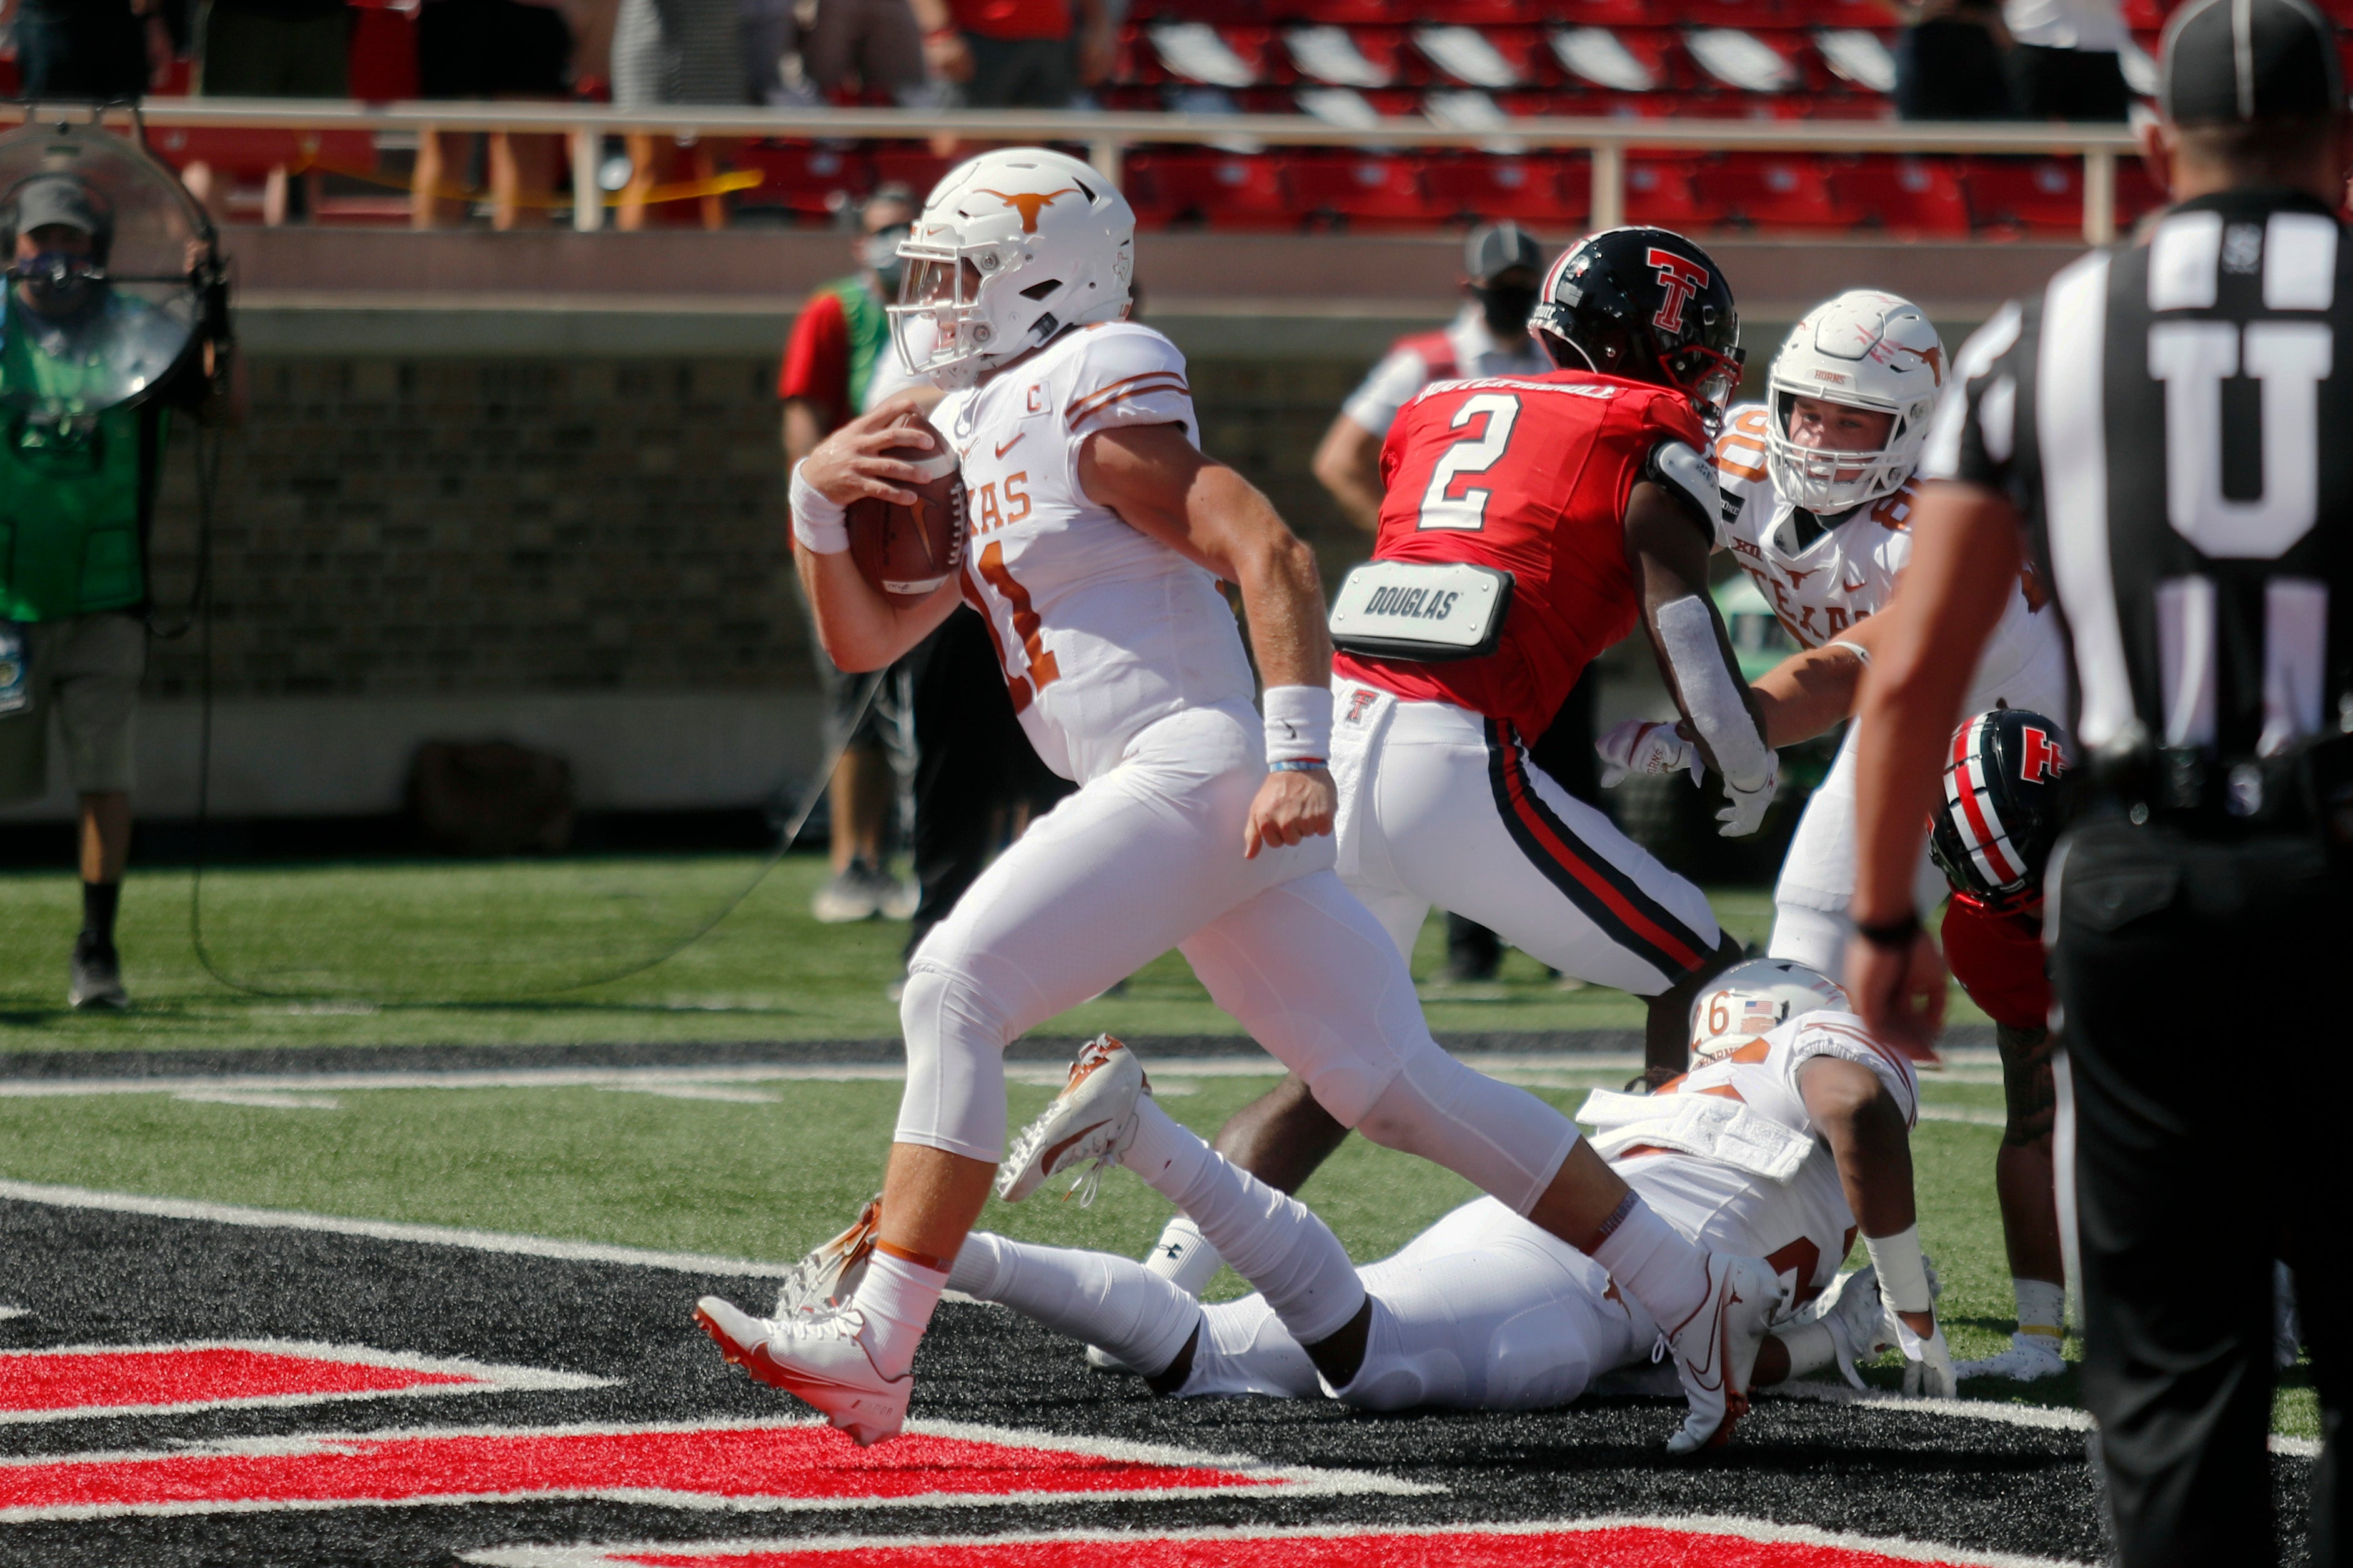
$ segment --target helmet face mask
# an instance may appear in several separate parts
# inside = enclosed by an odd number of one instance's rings
[[[1133,267],[1133,213],[1124,197],[1088,165],[1061,154],[1039,149],[1007,149],[982,154],[953,171],[935,187],[896,253],[907,264],[897,303],[889,308],[894,342],[906,369],[950,390],[974,385],[987,374],[1050,340],[1069,326],[1121,319],[1128,307]]]
[[[1772,417],[1767,422],[1767,459],[1779,499],[1820,516],[1841,515],[1894,493],[1909,479],[1919,460],[1942,389],[1945,363],[1941,340],[1917,305],[1874,290],[1853,290],[1823,303],[1798,323],[1775,357],[1768,379]],[[1886,440],[1875,449],[1800,446],[1792,434],[1797,401],[1801,398],[1892,416]]]

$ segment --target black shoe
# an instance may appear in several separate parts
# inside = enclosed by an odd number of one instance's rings
[[[131,1002],[121,983],[118,953],[113,947],[85,932],[77,939],[70,963],[69,1002],[76,1009],[127,1010]]]

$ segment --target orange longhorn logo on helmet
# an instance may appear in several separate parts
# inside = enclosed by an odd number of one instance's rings
[[[977,193],[997,196],[1011,209],[1018,212],[1022,218],[1024,234],[1037,233],[1039,216],[1041,211],[1064,194],[1080,194],[1077,187],[1071,186],[1043,194],[1023,193],[1008,194],[987,188],[976,188]]]

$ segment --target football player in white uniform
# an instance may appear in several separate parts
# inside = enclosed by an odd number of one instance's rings
[[[1549,1105],[1461,1066],[1432,1041],[1396,945],[1333,874],[1330,647],[1313,554],[1238,474],[1202,455],[1182,356],[1159,332],[1127,323],[1134,219],[1125,199],[1088,165],[1052,152],[1019,148],[983,153],[941,181],[902,249],[911,263],[894,321],[933,327],[920,368],[948,391],[931,416],[962,463],[970,534],[960,589],[990,623],[1016,710],[1043,760],[1081,785],[990,867],[913,955],[901,1007],[909,1071],[868,1269],[839,1312],[764,1321],[709,1297],[697,1315],[731,1361],[816,1406],[861,1443],[892,1436],[903,1423],[915,1347],[1005,1152],[1004,1047],[1014,1038],[1177,946],[1210,991],[1345,1125],[1442,1163],[1599,1260],[1668,1332],[1692,1401],[1678,1448],[1720,1441],[1744,1406],[1747,1373],[1779,1290],[1762,1260],[1706,1253],[1649,1210]],[[889,406],[849,422],[797,467],[792,494],[798,563],[827,651],[847,670],[884,666],[945,618],[959,596],[953,583],[912,605],[884,598],[851,563],[843,508],[864,496],[908,505],[916,466],[881,454],[911,439]],[[1294,1333],[1318,1365],[1359,1358],[1371,1316],[1344,1251],[1299,1257]],[[1220,578],[1238,584],[1265,685],[1263,722]],[[1109,1130],[1074,1125],[1057,1137],[1074,1149]]]
[[[1868,621],[1890,601],[1912,549],[1913,479],[1947,369],[1939,335],[1918,306],[1886,293],[1854,289],[1820,305],[1797,324],[1772,363],[1767,401],[1734,409],[1713,450],[1723,498],[1716,547],[1732,552],[1801,650],[1755,686],[1770,746],[1788,746],[1820,733],[1851,714],[1873,636]],[[1853,739],[1851,732],[1800,820],[1775,890],[1776,920],[1767,952],[1829,973],[1841,971],[1855,871]],[[2065,668],[2054,616],[2044,612],[2038,584],[2024,579],[1979,662],[1964,713],[2007,706],[2058,712],[2066,697]],[[1695,752],[1671,724],[1629,721],[1601,742],[1607,784],[1631,772],[1673,772],[1690,766]],[[1942,900],[1943,880],[1926,857],[1925,829],[1918,875],[1923,909]]]
[[[1522,1410],[1568,1403],[1611,1368],[1648,1360],[1658,1333],[1648,1313],[1623,1297],[1599,1265],[1488,1197],[1458,1207],[1391,1257],[1356,1270],[1335,1311],[1371,1302],[1369,1329],[1354,1368],[1303,1352],[1293,1324],[1317,1312],[1303,1258],[1340,1254],[1340,1243],[1307,1208],[1245,1173],[1158,1110],[1134,1055],[1106,1037],[1086,1048],[1063,1095],[1016,1145],[1009,1185],[1024,1193],[1092,1155],[1125,1165],[1187,1212],[1259,1294],[1206,1308],[1174,1282],[1124,1258],[970,1235],[958,1254],[949,1286],[1107,1350],[1164,1394],[1329,1395],[1356,1407],[1387,1410],[1429,1405]],[[1953,1382],[1917,1243],[1907,1130],[1917,1111],[1911,1066],[1865,1036],[1835,984],[1796,965],[1764,959],[1729,970],[1695,1005],[1691,1072],[1655,1096],[1594,1093],[1578,1117],[1603,1128],[1594,1143],[1672,1225],[1705,1245],[1767,1255],[1791,1305],[1760,1352],[1753,1381],[1760,1387],[1835,1363],[1857,1385],[1854,1364],[1902,1343],[1910,1390],[1948,1395]],[[871,1230],[849,1234],[798,1292],[811,1305],[840,1292]],[[1074,1122],[1127,1130],[1083,1152],[1057,1149],[1061,1129]],[[1873,1267],[1840,1278],[1860,1217]],[[1878,1268],[1894,1281],[1888,1297],[1915,1309],[1899,1317],[1881,1301]]]

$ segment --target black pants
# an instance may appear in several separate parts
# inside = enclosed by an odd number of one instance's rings
[[[1954,17],[1922,22],[1902,32],[1895,51],[1897,79],[1894,96],[1900,117],[1908,120],[1949,121],[2008,118],[2012,111],[2012,89],[2004,67],[2002,52],[1986,18]]]
[[[1007,840],[1008,818],[1021,811],[1040,815],[1076,787],[1046,769],[1015,717],[997,651],[978,614],[963,605],[910,657],[913,685],[913,724],[916,755],[912,859],[922,894],[905,952],[911,958],[924,936],[948,913]]]
[[[16,37],[21,95],[29,100],[46,98],[100,100],[132,100],[146,90],[147,67],[143,25],[126,4],[108,5],[90,0],[45,0],[18,7]]]
[[[1571,690],[1543,736],[1530,749],[1531,760],[1573,797],[1601,807],[1599,759],[1594,748],[1599,679],[1589,666]],[[1445,916],[1449,971],[1460,978],[1492,978],[1501,964],[1502,943],[1493,931],[1451,911]]]
[[[2127,119],[2133,98],[2116,53],[2016,45],[2010,53],[2008,63],[2016,110],[2023,119],[2123,122]]]
[[[2060,916],[2052,972],[2061,1005],[2074,1150],[2073,1187],[2085,1320],[2083,1389],[2098,1427],[2123,1568],[2255,1563],[2274,1561],[2267,1443],[2273,1401],[2273,1258],[2284,1254],[2296,1270],[2300,1309],[2321,1399],[2326,1448],[2313,1477],[2313,1563],[2340,1563],[2337,1432],[2344,1407],[2346,1300],[2340,1278],[2348,1237],[2341,1123],[2353,1073],[2344,1007],[2353,934],[2353,877],[2332,873],[2316,845],[2276,838],[2221,845],[2108,820],[2077,830],[2055,867]]]

